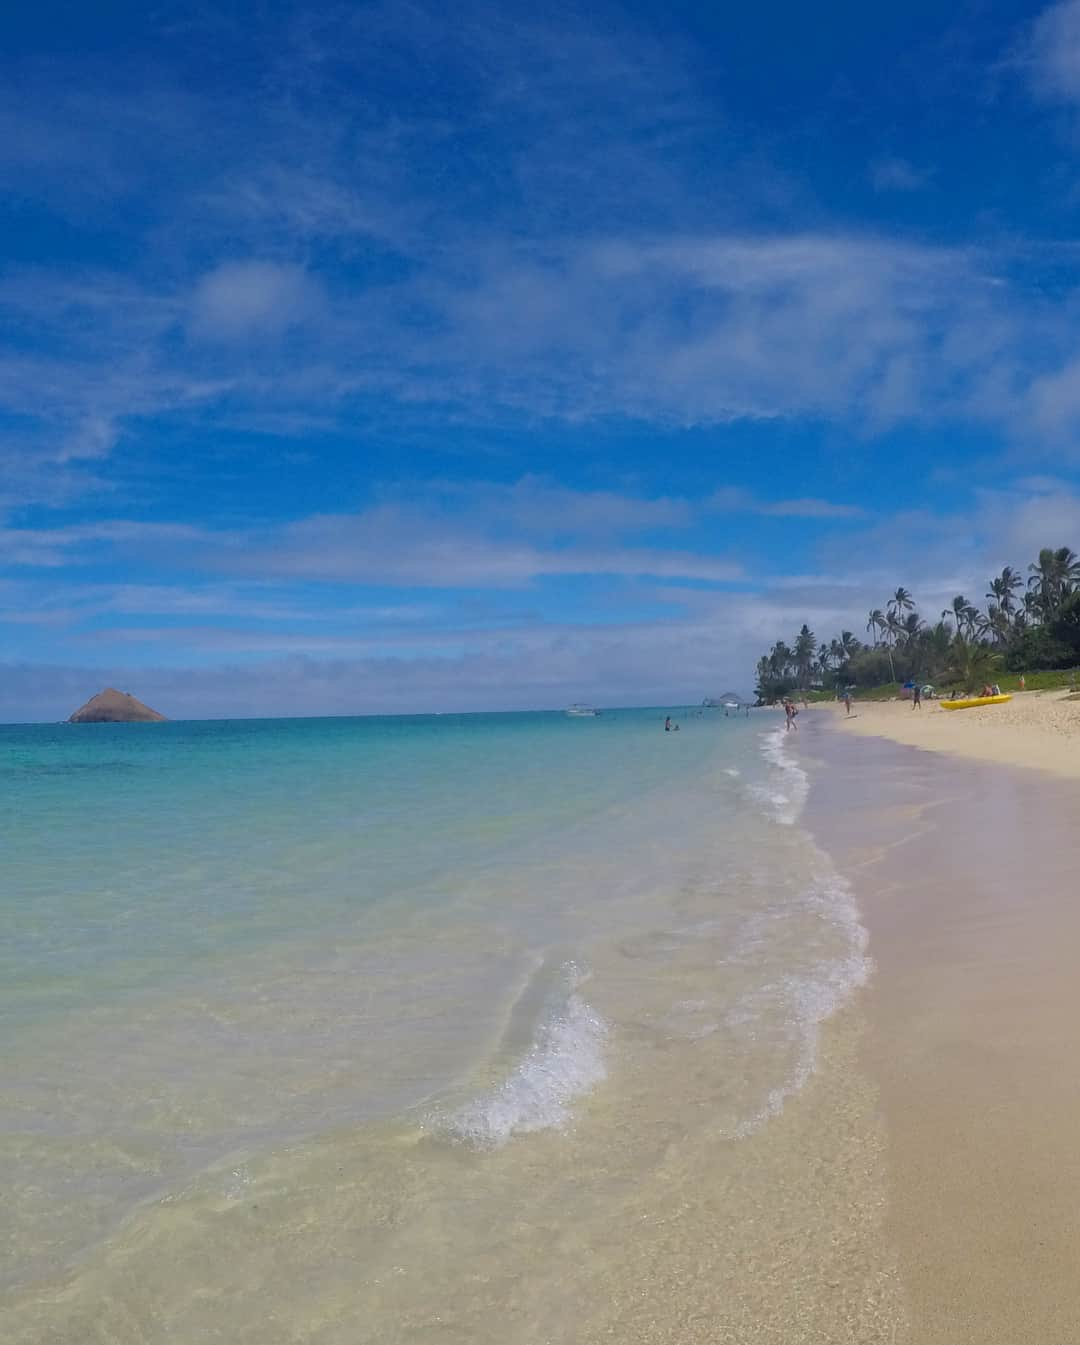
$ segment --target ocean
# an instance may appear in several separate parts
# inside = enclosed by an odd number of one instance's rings
[[[551,713],[0,728],[2,1119],[0,1126],[0,1320],[10,1341],[492,1342],[697,1339],[686,1315],[774,1328],[791,1286],[770,1288],[754,1238],[823,1214],[822,1188],[779,1140],[787,1105],[816,1077],[823,1024],[868,976],[854,893],[800,822],[809,769],[772,714],[682,710],[679,733],[663,732],[664,710],[612,710],[592,720]],[[814,1138],[819,1161],[836,1137]]]

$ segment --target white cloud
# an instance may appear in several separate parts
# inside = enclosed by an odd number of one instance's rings
[[[0,717],[60,718],[106,682],[132,687],[142,698],[174,715],[380,712],[556,706],[581,697],[609,704],[694,701],[728,683],[747,688],[755,657],[779,637],[789,638],[804,620],[825,639],[846,628],[862,637],[867,609],[880,606],[898,582],[912,588],[923,614],[932,621],[957,591],[981,602],[989,577],[1007,562],[1023,571],[1040,546],[1074,545],[1080,533],[1080,496],[1045,479],[1024,480],[996,489],[981,489],[970,509],[902,514],[854,535],[846,531],[826,553],[827,568],[758,580],[756,591],[704,589],[664,582],[639,586],[635,600],[660,608],[647,619],[579,623],[511,613],[466,624],[460,602],[439,603],[440,613],[347,605],[316,617],[304,612],[287,580],[273,589],[230,581],[163,596],[148,584],[81,593],[67,583],[33,592],[0,588],[0,603],[40,613],[47,629],[91,608],[97,617],[72,668],[9,665],[0,679]],[[122,646],[155,650],[165,662],[182,660],[187,668],[94,660],[88,654]],[[168,622],[108,627],[108,618],[160,613]],[[481,538],[491,562],[500,564],[498,539]],[[318,526],[306,541],[318,545]],[[80,643],[68,640],[69,656]]]
[[[207,339],[230,341],[278,335],[291,327],[302,325],[316,315],[322,305],[322,294],[316,281],[301,267],[258,260],[225,262],[201,279],[193,296],[191,326],[196,334]]]
[[[581,539],[565,544],[541,547],[513,535],[500,535],[493,518],[457,520],[413,506],[381,505],[354,515],[324,515],[307,518],[218,554],[208,548],[205,563],[239,573],[404,587],[500,589],[523,587],[542,577],[586,575],[680,577],[723,583],[742,578],[742,566],[731,558],[628,545],[612,546]]]
[[[1073,435],[1080,426],[1080,356],[1076,356],[1059,369],[1036,378],[1031,385],[1029,396],[1032,416],[1036,426],[1045,433],[1065,433]]]
[[[1029,318],[1012,310],[1009,291],[984,259],[959,249],[921,247],[873,237],[815,234],[770,237],[717,234],[643,241],[621,238],[511,259],[496,257],[441,300],[441,339],[427,346],[427,386],[413,385],[418,396],[454,396],[452,392],[565,416],[629,415],[683,425],[720,422],[741,417],[830,416],[857,425],[909,418],[988,415],[981,386],[1002,365],[1018,376],[1029,352],[1021,337]],[[999,420],[1016,411],[1016,401],[996,412]]]
[[[312,515],[275,526],[256,526],[230,531],[176,523],[114,519],[48,528],[0,527],[0,563],[56,568],[96,562],[109,555],[141,556],[180,567],[259,580],[283,579],[438,589],[506,589],[526,587],[544,577],[583,575],[677,577],[724,584],[742,578],[742,563],[729,556],[633,543],[635,535],[686,527],[695,515],[690,502],[671,498],[651,500],[610,491],[577,491],[526,477],[513,484],[440,485],[396,492],[392,498],[355,513]]]
[[[826,520],[858,519],[866,516],[867,511],[862,507],[811,497],[770,500],[757,498],[750,491],[736,487],[721,487],[708,498],[706,507],[718,512],[747,513],[780,518],[787,517]]]
[[[693,520],[695,510],[690,501],[667,496],[645,497],[609,490],[586,490],[570,488],[531,474],[510,485],[444,482],[440,489],[447,506],[455,510],[464,507],[471,512],[481,511],[499,520],[502,525],[528,534],[553,535],[584,532],[591,535],[624,534],[656,529],[684,528]]]
[[[1080,0],[1065,0],[1043,11],[1033,23],[1026,40],[1021,46],[1017,59],[1026,68],[1034,89],[1039,95],[1051,100],[1069,102],[1080,100]]]
[[[109,416],[92,415],[77,425],[64,439],[56,455],[57,461],[62,461],[102,459],[110,456],[119,436],[115,421]]]
[[[0,564],[24,567],[58,568],[85,561],[113,549],[143,551],[161,558],[170,553],[191,552],[213,535],[188,524],[143,522],[135,520],[114,519],[48,528],[0,527]]]
[[[723,112],[681,49],[625,22],[614,35],[600,19],[491,15],[468,5],[452,18],[425,4],[286,16],[251,33],[215,18],[207,43],[261,43],[266,82],[192,95],[133,64],[97,88],[87,70],[14,89],[0,104],[12,132],[4,145],[20,191],[56,191],[81,158],[121,219],[131,189],[159,216],[134,244],[131,277],[20,271],[0,282],[0,305],[11,303],[41,354],[0,354],[0,406],[71,428],[98,416],[122,431],[128,417],[201,413],[233,424],[301,423],[313,410],[336,424],[355,423],[358,405],[433,417],[635,417],[668,425],[702,425],[743,417],[811,416],[874,427],[910,418],[1025,426],[1030,382],[1067,366],[1077,353],[1069,299],[1038,302],[1005,281],[1010,258],[823,228],[779,236],[745,224],[763,197],[774,219],[779,195],[800,188],[760,158],[741,171],[722,135]],[[1030,63],[1057,87],[1072,88],[1079,1],[1046,10],[1032,29]],[[379,80],[388,64],[430,80],[407,117]],[[897,156],[873,164],[876,182],[893,189],[914,186],[921,170]],[[303,350],[281,361],[266,338],[304,327]],[[511,187],[482,204],[474,192],[493,173]],[[1067,433],[1049,405],[1037,423],[1050,441]],[[184,323],[197,340],[174,340]],[[452,110],[437,95],[455,89]],[[86,183],[72,188],[81,210]]]
[[[906,159],[891,156],[875,160],[870,167],[870,181],[877,191],[891,191],[908,192],[920,190],[926,183],[926,175],[920,172]]]

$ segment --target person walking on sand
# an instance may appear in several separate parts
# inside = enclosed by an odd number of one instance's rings
[[[921,709],[921,686],[917,683],[913,686],[912,703],[912,710]]]
[[[846,709],[846,716],[850,716],[852,711],[852,694],[850,688],[845,688],[842,698]]]

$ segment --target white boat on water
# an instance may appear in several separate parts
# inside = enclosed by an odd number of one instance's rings
[[[723,708],[727,710],[738,709],[748,703],[737,693],[729,691],[718,697],[706,697],[702,703],[703,708]]]
[[[596,708],[589,705],[579,703],[569,706],[565,711],[566,716],[571,717],[597,717],[600,713]]]

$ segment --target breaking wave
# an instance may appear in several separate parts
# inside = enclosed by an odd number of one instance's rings
[[[583,975],[573,964],[564,969],[575,987],[560,997],[560,1001],[549,1005],[538,1026],[531,1047],[507,1078],[487,1093],[448,1116],[434,1119],[433,1130],[478,1149],[498,1149],[515,1135],[550,1129],[564,1129],[571,1118],[572,1104],[606,1077],[603,1048],[608,1026],[575,989]]]
[[[778,727],[762,736],[761,754],[773,769],[773,777],[767,786],[752,786],[750,792],[757,801],[763,804],[777,822],[792,826],[801,814],[808,793],[809,781],[805,771],[788,753],[786,745],[786,729]]]

